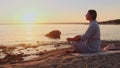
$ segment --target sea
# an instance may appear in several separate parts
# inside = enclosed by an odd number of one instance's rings
[[[45,34],[46,34],[53,30],[57,30],[61,31],[62,35],[61,33],[61,38],[56,40],[59,41],[66,41],[66,38],[71,37],[73,37],[77,35],[83,35],[86,31],[89,25],[79,24],[41,24],[37,25],[0,25],[0,44],[8,45],[9,44],[13,44],[26,43],[30,43],[34,42],[33,43],[37,41],[41,41],[46,42],[46,41],[51,42],[49,41],[54,41],[57,39],[51,39],[46,37]],[[114,41],[116,40],[120,40],[120,25],[100,25],[101,36],[101,40],[110,40]]]
[[[59,42],[63,41],[62,42],[66,41],[66,38],[71,37],[73,37],[77,35],[83,35],[86,31],[89,26],[90,25],[78,24],[41,24],[37,25],[0,25],[0,46],[6,45],[4,46],[20,45],[18,46],[14,49],[11,50],[11,49],[7,51],[9,53],[10,51],[10,53],[15,55],[20,54],[29,55],[21,58],[25,59],[22,61],[28,61],[34,58],[36,58],[40,56],[39,53],[46,51],[56,50],[66,48],[72,47],[68,44],[69,45],[65,44],[61,45],[58,47],[56,47],[57,43],[55,42]],[[120,40],[120,25],[100,25],[101,36],[101,40],[113,41]],[[61,31],[62,35],[61,33],[61,38],[59,39],[51,39],[46,37],[45,34],[49,33],[50,31],[54,31],[52,30],[57,30]],[[6,57],[7,55],[8,54],[4,53],[3,49],[0,49],[0,59],[2,59]],[[26,48],[25,49],[24,44],[25,44],[29,45],[34,44],[36,43],[37,43],[37,47],[29,47],[29,46]],[[39,43],[44,42],[45,45],[45,43],[48,45],[40,46],[44,44],[41,44],[39,46]],[[51,42],[54,44],[49,44],[49,42]],[[36,45],[32,45],[34,46]]]

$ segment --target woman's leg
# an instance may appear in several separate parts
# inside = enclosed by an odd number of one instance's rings
[[[80,52],[78,45],[79,47],[81,43],[81,41],[72,41],[71,45],[74,51],[79,52]]]
[[[79,52],[84,53],[88,52],[85,48],[84,46],[86,45],[81,43],[83,42],[79,41],[72,41],[72,43],[71,44],[74,50],[79,53]]]

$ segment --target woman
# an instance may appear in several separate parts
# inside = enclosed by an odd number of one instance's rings
[[[100,46],[101,42],[100,37],[100,29],[98,24],[96,20],[97,16],[97,12],[94,10],[89,10],[87,14],[86,15],[86,21],[87,19],[90,23],[89,26],[87,30],[83,36],[79,35],[78,35],[73,38],[67,38],[68,43],[69,42],[73,42],[71,44],[75,52],[89,53],[93,53],[101,51],[100,50]]]

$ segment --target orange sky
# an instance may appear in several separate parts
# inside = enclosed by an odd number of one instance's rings
[[[120,17],[120,0],[88,0],[1,0],[0,5],[0,24],[6,23],[4,24],[17,23],[45,23],[43,22],[50,23],[55,23],[60,22],[58,23],[67,22],[87,22],[85,18],[85,16],[87,12],[89,9],[93,9],[97,10],[98,14],[98,21],[102,21],[115,19],[119,19]]]

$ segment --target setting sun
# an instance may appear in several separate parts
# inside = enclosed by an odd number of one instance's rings
[[[31,24],[35,22],[36,20],[36,14],[32,13],[26,13],[28,14],[24,14],[22,18],[22,21],[26,24]]]

